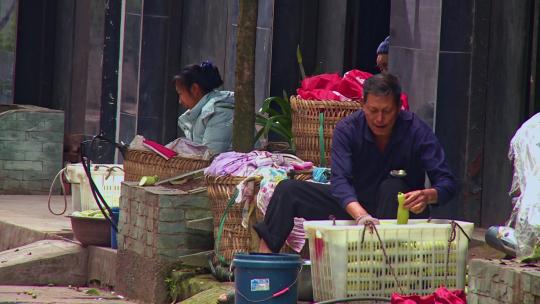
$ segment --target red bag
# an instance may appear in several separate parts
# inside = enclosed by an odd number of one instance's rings
[[[440,287],[432,295],[422,296],[415,295],[407,296],[402,296],[398,294],[394,293],[391,298],[391,304],[467,304],[466,296],[463,290],[454,290],[450,291],[444,287]]]
[[[345,101],[349,101],[350,99],[335,91],[323,89],[319,89],[305,90],[301,88],[297,89],[297,93],[302,99],[309,100],[326,100]]]
[[[303,79],[301,84],[301,88],[305,90],[322,89],[333,90],[337,90],[338,87],[341,80],[341,77],[337,74],[322,74]]]
[[[349,98],[355,100],[363,100],[363,85],[364,81],[371,77],[373,75],[370,73],[358,70],[351,70],[344,74],[343,78],[340,82],[338,90],[340,93]]]

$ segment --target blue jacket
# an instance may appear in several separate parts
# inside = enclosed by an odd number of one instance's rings
[[[192,109],[188,110],[178,117],[178,125],[185,135],[187,139],[207,146],[212,154],[217,154],[231,150],[234,107],[234,92],[214,90],[204,95],[198,103]]]
[[[404,179],[407,185],[413,190],[423,189],[426,172],[431,182],[431,186],[438,191],[438,204],[444,204],[452,198],[456,191],[456,180],[449,167],[442,147],[429,126],[422,121],[412,112],[401,111],[394,126],[390,141],[384,152],[380,152],[377,147],[372,133],[368,126],[363,111],[357,111],[339,122],[334,131],[332,145],[332,174],[331,181],[332,193],[344,208],[352,201],[358,201],[369,213],[375,212],[377,208],[375,204],[378,188],[382,181],[387,178],[391,170],[403,169],[408,173]]]

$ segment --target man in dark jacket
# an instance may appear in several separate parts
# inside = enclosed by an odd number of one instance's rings
[[[331,185],[289,180],[281,182],[276,188],[267,210],[264,221],[253,226],[261,238],[260,252],[278,252],[293,228],[295,216],[309,220],[327,220],[331,214],[338,219],[354,220],[359,224],[370,222],[378,224],[378,218],[396,218],[397,210],[397,192],[405,193],[405,207],[413,213],[413,218],[427,218],[429,214],[428,204],[444,204],[450,200],[455,193],[456,184],[455,179],[447,164],[443,149],[429,126],[411,112],[401,110],[401,90],[397,77],[384,73],[373,76],[364,82],[364,110],[355,112],[338,123],[334,131],[332,146],[332,170]],[[424,188],[426,172],[431,183],[430,187]],[[392,174],[399,171],[406,174]]]

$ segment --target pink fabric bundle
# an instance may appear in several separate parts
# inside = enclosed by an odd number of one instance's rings
[[[322,74],[306,78],[301,82],[301,87],[297,89],[297,95],[301,98],[307,100],[323,100],[346,101],[360,101],[363,97],[363,85],[364,81],[373,76],[371,73],[358,70],[357,69],[346,72],[342,78],[337,74]],[[401,95],[402,107],[403,110],[409,110],[409,107],[407,95],[402,93]]]
[[[329,100],[342,101],[361,100],[363,93],[362,86],[364,81],[368,78],[372,76],[372,74],[358,70],[352,70],[344,74],[343,78],[336,74],[323,74],[310,77],[303,80],[299,89],[297,89],[297,93],[302,99],[313,100]]]
[[[433,294],[425,296],[412,295],[410,296],[403,296],[396,293],[392,295],[391,300],[392,304],[467,304],[466,296],[463,290],[453,290],[451,291],[444,287],[439,287]]]

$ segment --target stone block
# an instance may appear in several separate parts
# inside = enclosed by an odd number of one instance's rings
[[[536,303],[540,298],[534,294],[539,292],[540,282],[540,271],[534,269],[526,268],[521,264],[510,261],[505,261],[474,259],[470,262],[469,273],[469,291],[468,295],[469,303],[502,303],[507,304],[530,303]]]
[[[88,251],[89,256],[88,259],[88,282],[96,281],[100,282],[100,286],[105,288],[110,287],[114,287],[116,280],[116,271],[110,271],[116,267],[116,262],[117,250],[112,249],[103,247],[89,246]]]
[[[146,245],[151,246],[155,245],[154,244],[154,238],[155,240],[153,232],[148,232],[147,230],[146,235]]]
[[[19,171],[24,174],[22,179],[27,181],[40,180],[48,180],[50,185],[52,181],[53,177],[48,173],[43,172],[42,170],[27,170],[23,171]]]
[[[0,140],[5,141],[24,141],[26,138],[25,132],[21,131],[12,131],[2,130],[4,131],[0,132]]]
[[[178,248],[183,247],[186,245],[186,241],[187,241],[186,235],[182,234],[178,234],[174,235],[158,235],[156,241],[156,247],[160,253],[161,249],[174,249]]]
[[[179,202],[179,199],[176,197],[178,196],[170,195],[163,195],[159,197],[159,207],[162,208],[176,208]]]
[[[23,181],[23,176],[25,172],[26,171],[7,170],[0,170],[0,178],[12,179],[21,181],[22,179]]]
[[[178,234],[176,233],[186,232],[186,229],[184,224],[183,223],[169,222],[158,222],[158,231],[157,229],[158,234]]]
[[[212,217],[212,213],[211,211],[207,209],[198,208],[192,207],[194,208],[187,208],[185,212],[185,218],[188,220],[202,219],[203,218]]]
[[[37,143],[29,141],[13,141],[15,142],[10,142],[8,145],[10,150],[15,151],[34,151],[39,150],[41,149],[41,145]]]
[[[56,159],[60,160],[62,157],[62,152],[60,151],[28,151],[24,152],[24,158],[25,160],[36,161],[45,161],[56,160]]]
[[[63,132],[64,128],[64,120],[62,119],[46,119],[41,122],[41,130],[46,131]]]
[[[144,229],[146,225],[146,217],[145,217],[141,215],[137,215],[137,219],[135,225],[136,227]]]
[[[54,152],[62,154],[63,150],[63,144],[61,143],[48,142],[44,142],[43,144],[42,142],[42,151],[45,152],[49,152],[54,153]]]
[[[0,265],[0,285],[45,285],[49,284],[62,285],[66,285],[71,284],[80,286],[86,284],[87,276],[87,268],[88,252],[79,245],[71,242],[52,240],[43,240],[20,247],[16,250],[8,250],[0,252],[0,260],[4,261]]]
[[[3,190],[8,190],[10,192],[6,192],[4,191],[4,193],[14,193],[11,191],[17,191],[21,189],[22,189],[22,182],[23,181],[10,179],[0,178],[0,185]]]
[[[145,244],[144,244],[139,240],[135,240],[132,245],[127,249],[130,250],[136,253],[141,256],[144,255],[144,250]]]
[[[11,149],[0,149],[0,159],[5,160],[8,162],[11,161],[22,161],[26,160],[25,157],[24,153],[20,151],[16,151]]]
[[[149,217],[146,217],[146,221],[144,229],[147,231],[153,231],[155,225],[154,224],[156,220],[153,219]]]
[[[43,169],[42,164],[42,162],[38,161],[13,161],[9,162],[4,163],[4,169],[9,170],[41,170]]]
[[[61,132],[39,131],[27,131],[26,134],[26,140],[30,141],[34,141],[54,143],[63,143],[63,138],[64,134]]]
[[[31,130],[35,128],[39,128],[39,123],[37,126],[34,121],[18,120],[13,119],[11,120],[4,121],[4,117],[0,119],[1,123],[0,124],[0,129],[8,131],[19,131],[23,133],[24,135],[24,131]],[[24,136],[23,139],[25,138]]]
[[[164,261],[157,258],[146,258],[129,251],[125,251],[119,250],[118,253],[116,270],[118,277],[123,279],[117,281],[115,288],[116,292],[131,299],[137,299],[137,302],[162,304],[171,302],[166,300],[168,294],[165,279],[169,276],[173,263]]]
[[[159,211],[159,221],[166,222],[177,222],[185,219],[185,212],[187,215],[187,210],[186,213],[183,209],[167,208],[160,208]]]

